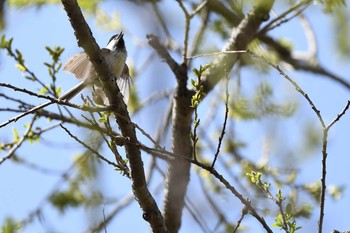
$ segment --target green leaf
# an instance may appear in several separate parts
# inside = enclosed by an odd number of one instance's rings
[[[14,128],[13,127],[12,131],[14,139],[13,142],[16,143],[18,142],[20,138],[19,135],[18,131]]]
[[[62,92],[62,90],[61,86],[60,86],[56,88],[55,92],[57,96],[60,96]]]
[[[199,76],[200,78],[200,71],[195,68],[192,68],[192,70],[198,78]]]
[[[97,120],[102,123],[107,123],[108,122],[109,114],[103,113],[99,119]]]
[[[282,227],[283,225],[283,218],[282,214],[279,214],[275,219],[275,223],[272,224],[272,226],[277,227]]]
[[[192,86],[197,87],[198,83],[193,79],[190,79],[190,83],[191,81]]]
[[[47,86],[42,88],[38,91],[40,93],[38,94],[44,95],[48,94],[48,87]]]
[[[2,35],[0,44],[0,48],[3,49],[5,48],[7,44],[6,37],[5,35]]]
[[[200,124],[200,119],[196,120],[194,122],[194,127],[198,127]]]
[[[346,6],[346,0],[319,0],[320,3],[324,3],[325,5],[324,11],[327,13],[331,13],[335,8],[340,8]]]
[[[26,67],[20,64],[17,64],[14,66],[22,72],[25,72],[27,70]]]
[[[22,223],[21,225],[20,223],[15,221],[14,219],[10,218],[6,218],[3,223],[3,224],[1,228],[1,233],[15,233],[19,232],[22,227]]]
[[[44,65],[48,67],[48,68],[52,68],[52,64],[51,64],[44,62]]]
[[[282,193],[280,189],[279,189],[276,195],[276,196],[280,201],[282,197]]]

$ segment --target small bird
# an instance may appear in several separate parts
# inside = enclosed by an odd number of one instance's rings
[[[95,94],[94,99],[96,103],[101,104],[109,105],[109,102],[104,92],[101,84],[92,64],[89,60],[87,55],[84,51],[70,58],[69,58],[64,66],[63,70],[74,74],[81,82],[66,92],[58,98],[59,100],[66,101],[70,100],[83,90],[86,86],[92,86]],[[129,69],[126,63],[127,53],[123,37],[124,35],[122,32],[111,37],[106,47],[101,49],[102,56],[103,56],[111,73],[115,76],[117,84],[124,98],[124,102],[128,103],[130,91],[131,81],[129,73]],[[50,101],[35,107],[0,124],[0,128],[23,117],[47,106],[54,103]]]
[[[108,100],[103,92],[101,84],[94,69],[85,52],[82,52],[78,54],[68,59],[68,60],[64,66],[63,70],[74,74],[76,78],[82,81],[74,87],[58,98],[61,100],[69,100],[75,96],[83,90],[86,86],[93,85],[94,90],[95,94],[94,99],[98,104],[102,103],[108,105]],[[127,52],[125,47],[125,43],[123,37],[123,32],[122,32],[111,37],[106,47],[101,49],[102,56],[104,57],[108,67],[113,75],[116,77],[116,81],[123,96],[126,103],[128,102],[129,96],[130,87],[131,79],[129,73],[129,69],[125,62],[127,57]]]

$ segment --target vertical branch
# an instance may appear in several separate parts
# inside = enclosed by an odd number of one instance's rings
[[[168,64],[175,76],[177,81],[176,89],[174,94],[172,112],[172,147],[173,153],[182,155],[190,159],[192,158],[192,145],[190,136],[192,119],[191,94],[187,88],[187,82],[188,78],[187,71],[187,67],[185,64],[179,65],[170,55],[164,46],[160,42],[158,37],[151,35],[147,35],[150,44],[158,53],[163,60]],[[170,233],[176,233],[180,229],[182,212],[185,203],[184,200],[190,176],[190,162],[181,158],[177,158],[173,157],[168,163],[164,195],[164,211],[165,225]]]
[[[326,184],[327,164],[327,160],[328,152],[327,154],[328,136],[328,132],[331,127],[338,121],[339,121],[342,116],[345,115],[346,111],[348,110],[350,105],[350,101],[348,101],[346,105],[340,114],[338,114],[336,118],[326,127],[325,126],[323,130],[322,151],[322,171],[321,184],[320,205],[320,211],[318,225],[318,233],[322,233],[323,229],[324,210],[325,202]]]
[[[193,17],[204,8],[208,1],[206,0],[199,4],[190,14],[185,7],[182,2],[182,0],[177,0],[177,3],[178,2],[180,7],[184,13],[185,15],[185,33],[184,42],[183,61],[184,63],[187,62],[188,50],[188,43],[190,26],[190,22]]]
[[[320,209],[318,225],[318,233],[322,233],[323,226],[324,212],[325,201],[326,185],[327,162],[327,154],[328,134],[328,128],[324,128],[323,131],[322,150],[322,169],[321,184],[320,203]]]
[[[229,96],[228,88],[229,82],[229,78],[227,73],[226,75],[225,93],[225,113],[223,125],[220,136],[219,135],[219,140],[216,153],[215,154],[214,159],[212,163],[211,168],[214,168],[215,164],[216,161],[219,154],[223,138],[224,138],[227,122],[229,110],[228,102]]]
[[[185,7],[182,2],[182,0],[177,0],[177,3],[178,1],[180,7],[183,11],[185,15],[185,30],[184,45],[183,58],[183,62],[187,61],[186,60],[188,49],[188,38],[190,27],[190,22],[191,18],[190,15]]]
[[[328,136],[328,132],[333,125],[338,121],[339,121],[341,117],[345,115],[346,111],[350,108],[350,101],[348,101],[346,105],[340,114],[338,114],[336,118],[327,126],[326,125],[320,112],[315,105],[308,95],[308,94],[303,91],[299,85],[282,70],[279,66],[274,64],[270,61],[266,59],[255,54],[253,55],[261,59],[275,69],[286,79],[295,87],[296,91],[300,93],[306,100],[309,104],[316,115],[322,127],[323,132],[322,147],[322,167],[321,182],[320,205],[320,211],[318,225],[318,233],[322,233],[323,229],[324,210],[325,204],[326,185],[327,165],[327,160],[328,152],[327,154]]]
[[[186,88],[188,79],[186,62],[179,66],[160,43],[158,38],[152,35],[148,35],[149,44],[157,51],[160,56],[169,66],[175,75],[177,81],[177,85],[173,102],[173,110],[172,123],[173,127],[172,136],[172,145],[173,153],[191,158],[193,149],[190,135],[193,110],[190,106],[192,93]],[[175,157],[168,162],[167,175],[165,183],[164,204],[164,211],[165,223],[170,233],[176,233],[180,229],[182,210],[184,206],[184,198],[188,185],[190,173],[190,162],[184,159]],[[231,37],[223,51],[237,50],[244,50],[247,46],[254,38],[261,23],[266,20],[269,13],[274,2],[273,0],[259,0],[257,4],[237,28],[233,30]],[[221,57],[214,63],[214,67],[208,75],[203,80],[203,93],[209,93],[212,89],[224,76],[222,71],[229,72],[239,57],[234,54],[228,58],[225,56]],[[189,17],[191,18],[205,6],[207,1],[197,7]],[[183,7],[181,0],[178,1],[186,16],[188,11]],[[183,51],[186,57],[187,50]],[[187,43],[185,35],[185,43]]]

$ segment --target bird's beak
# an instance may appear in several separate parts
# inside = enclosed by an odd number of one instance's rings
[[[118,36],[118,40],[122,39],[124,35],[123,31],[121,31]]]

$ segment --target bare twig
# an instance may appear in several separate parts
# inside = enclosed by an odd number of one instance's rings
[[[99,223],[93,228],[85,231],[85,233],[96,233],[101,232],[101,230],[105,228],[111,221],[114,217],[124,209],[130,205],[134,200],[134,196],[130,194],[118,202],[112,211]]]
[[[168,28],[164,20],[164,17],[162,16],[156,1],[153,1],[152,4],[153,11],[154,11],[159,23],[160,23],[160,24],[168,39],[169,41],[171,38],[171,36]]]
[[[229,95],[228,87],[229,83],[229,77],[227,73],[226,77],[225,92],[225,113],[223,125],[219,139],[216,152],[214,156],[214,158],[211,167],[214,168],[215,164],[215,163],[220,152],[220,150],[223,138],[224,138],[226,127],[228,117],[229,109],[228,103]]]
[[[184,13],[186,22],[185,23],[185,31],[184,42],[183,59],[183,63],[185,63],[187,62],[188,48],[188,44],[190,27],[190,23],[191,19],[203,9],[207,3],[207,0],[206,0],[201,3],[190,13],[187,10],[182,1],[183,0],[177,0],[177,3],[178,1],[180,7]]]
[[[264,34],[268,31],[281,24],[277,22],[281,20],[281,19],[285,17],[289,14],[293,12],[298,11],[299,13],[299,8],[304,7],[305,7],[304,9],[309,6],[312,2],[312,0],[305,0],[297,3],[293,6],[280,15],[274,19],[272,20],[260,30],[258,34]],[[304,6],[305,5],[307,6]]]
[[[102,160],[108,164],[114,166],[112,167],[120,168],[117,164],[107,159],[103,156],[97,151],[95,150],[91,147],[79,139],[75,136],[65,127],[61,124],[60,123],[60,127],[71,137],[84,147],[90,151],[97,156],[97,158],[101,159]]]
[[[296,91],[300,93],[307,101],[311,107],[312,109],[316,114],[321,124],[322,128],[324,128],[326,127],[324,121],[320,112],[315,105],[308,95],[308,94],[304,92],[300,86],[291,78],[280,68],[280,66],[274,64],[270,61],[269,60],[251,52],[248,53],[252,54],[252,55],[261,59],[274,68],[286,79],[295,87]]]
[[[56,103],[72,107],[86,111],[94,112],[95,111],[104,111],[110,109],[105,107],[101,108],[93,108],[86,106],[80,106],[69,102],[65,100],[62,100],[50,97],[51,96],[42,95],[32,92],[23,88],[19,88],[10,84],[2,83],[0,83],[0,86],[6,87],[15,90],[13,91],[17,91],[25,93],[29,95],[35,96],[39,98],[42,98],[50,100],[50,101],[35,107],[16,116],[12,118],[11,118],[4,122],[0,124],[0,128],[1,128],[24,117],[50,105],[54,103]]]
[[[320,112],[316,107],[312,100],[309,97],[299,86],[296,82],[285,73],[279,66],[274,64],[270,61],[264,58],[260,57],[255,54],[252,56],[257,56],[263,60],[278,71],[281,75],[289,81],[295,88],[307,101],[315,113],[319,120],[323,130],[322,149],[322,171],[321,182],[320,205],[320,211],[318,225],[318,233],[322,233],[323,229],[324,209],[325,201],[326,185],[327,163],[327,159],[328,133],[331,127],[338,121],[339,121],[342,116],[344,116],[350,105],[350,101],[348,101],[344,108],[331,123],[327,127]]]
[[[241,212],[241,215],[239,220],[238,220],[236,225],[233,231],[233,233],[236,233],[238,229],[239,228],[242,221],[248,212],[246,207],[244,206]]]
[[[235,187],[230,184],[219,172],[209,166],[202,163],[193,159],[188,158],[188,156],[183,155],[170,152],[163,149],[164,150],[159,150],[140,145],[141,149],[152,153],[153,154],[157,154],[161,156],[166,156],[175,158],[185,160],[207,171],[211,174],[231,192],[235,196],[242,202],[242,204],[246,206],[250,214],[257,219],[268,233],[274,233],[265,221],[264,218],[259,215],[255,209],[251,204],[250,200],[244,197],[237,191]]]
[[[188,60],[195,59],[201,57],[213,56],[229,54],[242,54],[247,53],[247,50],[237,50],[235,51],[223,51],[210,53],[204,54],[195,55],[190,57],[185,58],[188,59],[190,59]]]

